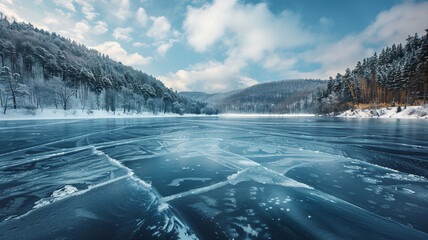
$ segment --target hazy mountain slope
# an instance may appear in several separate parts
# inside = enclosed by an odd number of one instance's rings
[[[288,80],[276,81],[258,84],[247,88],[231,92],[210,94],[199,92],[181,92],[182,95],[196,100],[208,102],[212,104],[222,112],[260,113],[282,113],[305,112],[312,112],[315,103],[313,95],[318,88],[322,88],[326,86],[326,81],[318,80]]]

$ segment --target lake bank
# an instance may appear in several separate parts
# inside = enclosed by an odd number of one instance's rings
[[[398,110],[398,107],[390,107],[374,109],[360,109],[348,110],[335,116],[337,117],[356,118],[381,118],[404,119],[428,119],[428,105],[423,106],[413,106],[401,107],[401,111]]]
[[[41,120],[70,119],[81,119],[116,118],[148,118],[171,117],[203,117],[216,116],[226,118],[267,118],[301,117],[312,117],[318,115],[312,114],[263,114],[241,113],[222,113],[217,115],[193,114],[186,114],[182,115],[171,113],[162,113],[154,114],[151,112],[143,112],[139,113],[133,112],[129,112],[123,113],[122,111],[110,112],[102,110],[91,110],[73,109],[69,110],[55,109],[34,110],[18,109],[10,109],[4,114],[0,114],[0,121],[17,120]]]
[[[91,110],[73,109],[69,110],[55,109],[32,110],[20,109],[10,109],[4,114],[0,114],[0,121],[15,120],[43,120],[66,119],[87,119],[110,118],[144,118],[167,117],[188,117],[207,116],[205,115],[188,114],[182,115],[171,113],[162,113],[154,114],[150,112],[142,112],[138,113],[134,112],[129,112],[123,113],[123,111],[109,112],[102,110]]]

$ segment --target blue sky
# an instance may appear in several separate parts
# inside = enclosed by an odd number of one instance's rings
[[[34,25],[63,35],[109,55],[114,59],[153,75],[163,81],[167,86],[179,91],[201,91],[212,92],[232,90],[267,81],[298,78],[318,78],[325,79],[354,66],[356,62],[393,43],[403,42],[408,34],[412,35],[416,32],[423,34],[428,25],[428,1],[376,0],[345,1],[293,0],[217,0],[213,1],[197,0],[61,0],[0,0],[0,11],[21,21],[30,22]]]

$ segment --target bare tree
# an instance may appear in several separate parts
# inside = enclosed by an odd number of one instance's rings
[[[55,93],[57,96],[64,110],[67,110],[67,106],[71,97],[76,94],[76,89],[70,88],[65,85],[65,83],[60,80],[55,80],[54,84],[55,86]]]

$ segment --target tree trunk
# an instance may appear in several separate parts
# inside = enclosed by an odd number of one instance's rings
[[[8,98],[7,96],[5,100],[4,103],[4,109],[3,114],[5,114],[7,109],[7,105],[8,99],[7,98]]]
[[[426,103],[426,99],[427,85],[427,78],[425,75],[424,79],[425,77],[424,86],[424,97],[423,100],[425,106]]]
[[[14,90],[12,93],[13,103],[13,108],[16,109],[17,109],[16,98]]]
[[[9,85],[12,96],[13,104],[13,108],[15,109],[17,108],[16,103],[16,99],[15,92],[12,86],[12,83],[10,81],[12,80],[9,80]]]

